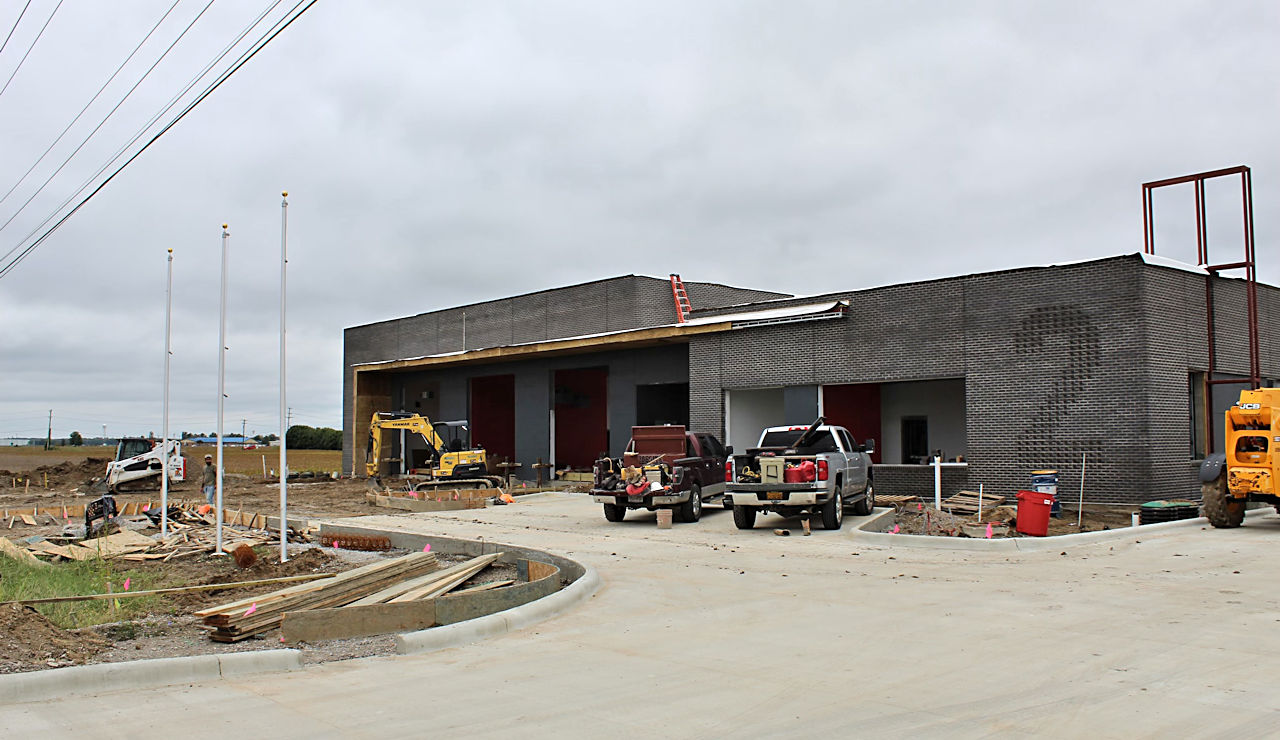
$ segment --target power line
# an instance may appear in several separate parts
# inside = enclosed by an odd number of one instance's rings
[[[126,167],[228,79],[254,56],[315,4],[316,0],[311,0],[299,10],[305,0],[301,0],[251,45],[251,51],[244,53],[228,70],[223,72],[190,104],[66,214],[55,222],[36,240],[0,269],[0,279],[6,275],[59,228]],[[71,196],[66,199],[57,209],[0,259],[8,259],[28,239],[51,222],[56,214],[86,188],[137,140],[141,138],[147,128],[185,94],[184,90],[135,135],[134,139],[109,160]],[[270,9],[265,12],[241,33],[223,52],[189,83],[187,91],[215,64],[229,52]],[[277,6],[281,0],[276,0],[270,8]]]
[[[57,12],[64,0],[59,0],[53,11],[29,46],[26,52],[13,72],[0,90],[0,97],[5,92],[12,81],[25,62],[27,58]]]
[[[28,9],[31,3],[31,0],[27,0],[27,1],[14,24],[6,37],[5,41],[0,46],[0,54],[2,54],[4,49],[16,30],[27,9]]]
[[[0,227],[0,231],[8,227],[20,214],[66,166],[71,160],[107,122],[110,118],[126,101],[150,74],[179,42],[212,5],[214,0],[209,1],[178,36],[152,64],[98,124],[45,181]]]
[[[13,186],[0,199],[0,205],[14,192],[51,152],[63,138],[114,80],[178,5],[182,0],[174,0],[174,2],[126,58],[103,84],[89,101],[58,136]]]

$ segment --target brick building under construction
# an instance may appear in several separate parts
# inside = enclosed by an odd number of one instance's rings
[[[520,462],[519,477],[531,480],[536,461],[584,469],[601,453],[619,454],[634,424],[676,423],[716,435],[740,450],[754,445],[763,426],[808,423],[819,415],[877,443],[874,473],[879,493],[932,493],[933,472],[924,462],[935,454],[960,464],[944,467],[944,492],[979,486],[1006,496],[1028,485],[1032,469],[1060,470],[1060,490],[1074,498],[1087,454],[1086,502],[1127,502],[1198,496],[1197,462],[1221,437],[1221,415],[1242,386],[1205,382],[1258,377],[1265,385],[1280,377],[1280,348],[1273,328],[1280,317],[1280,290],[1148,255],[1126,255],[1071,264],[1022,268],[806,297],[706,283],[683,283],[693,310],[683,311],[669,280],[629,275],[348,328],[344,340],[344,469],[362,473],[369,418],[374,411],[416,411],[436,420],[469,419],[474,440],[494,458]],[[1256,346],[1244,329],[1250,285],[1256,285]],[[416,447],[411,441],[406,454],[391,452],[413,464]]]

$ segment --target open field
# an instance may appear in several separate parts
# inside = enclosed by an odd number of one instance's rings
[[[91,458],[105,461],[114,458],[115,448],[102,446],[84,447],[58,447],[48,451],[36,446],[0,448],[0,469],[16,473],[28,472],[40,467],[57,465],[63,463],[78,465]],[[279,448],[263,447],[248,450],[235,447],[224,447],[224,466],[227,473],[262,476],[263,466],[269,471],[277,469],[279,460]],[[297,450],[289,449],[287,453],[289,467],[293,472],[339,473],[341,467],[341,450]],[[188,475],[197,475],[204,454],[217,454],[214,446],[186,446],[183,453],[188,459]]]

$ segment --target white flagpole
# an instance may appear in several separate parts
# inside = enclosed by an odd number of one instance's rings
[[[224,223],[221,238],[222,247],[221,254],[221,279],[218,378],[216,461],[217,472],[216,477],[216,498],[215,502],[216,512],[216,554],[223,555],[223,522],[224,458],[223,454],[225,382],[226,328],[226,307],[228,262],[227,257],[228,225]]]
[[[280,562],[287,562],[287,487],[288,469],[287,464],[286,369],[286,278],[287,256],[287,191],[282,191],[281,257],[280,280],[280,338],[279,381],[280,445]]]
[[[169,247],[167,259],[165,341],[164,376],[162,421],[162,455],[163,461],[161,495],[161,538],[166,539],[168,535],[167,519],[168,497],[168,487],[171,461],[168,447],[169,439],[169,406],[171,335],[171,310],[173,250]]]

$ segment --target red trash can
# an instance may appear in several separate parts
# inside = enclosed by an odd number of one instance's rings
[[[1050,515],[1056,499],[1052,494],[1022,490],[1017,493],[1016,497],[1018,502],[1016,520],[1016,532],[1034,536],[1047,536]]]

